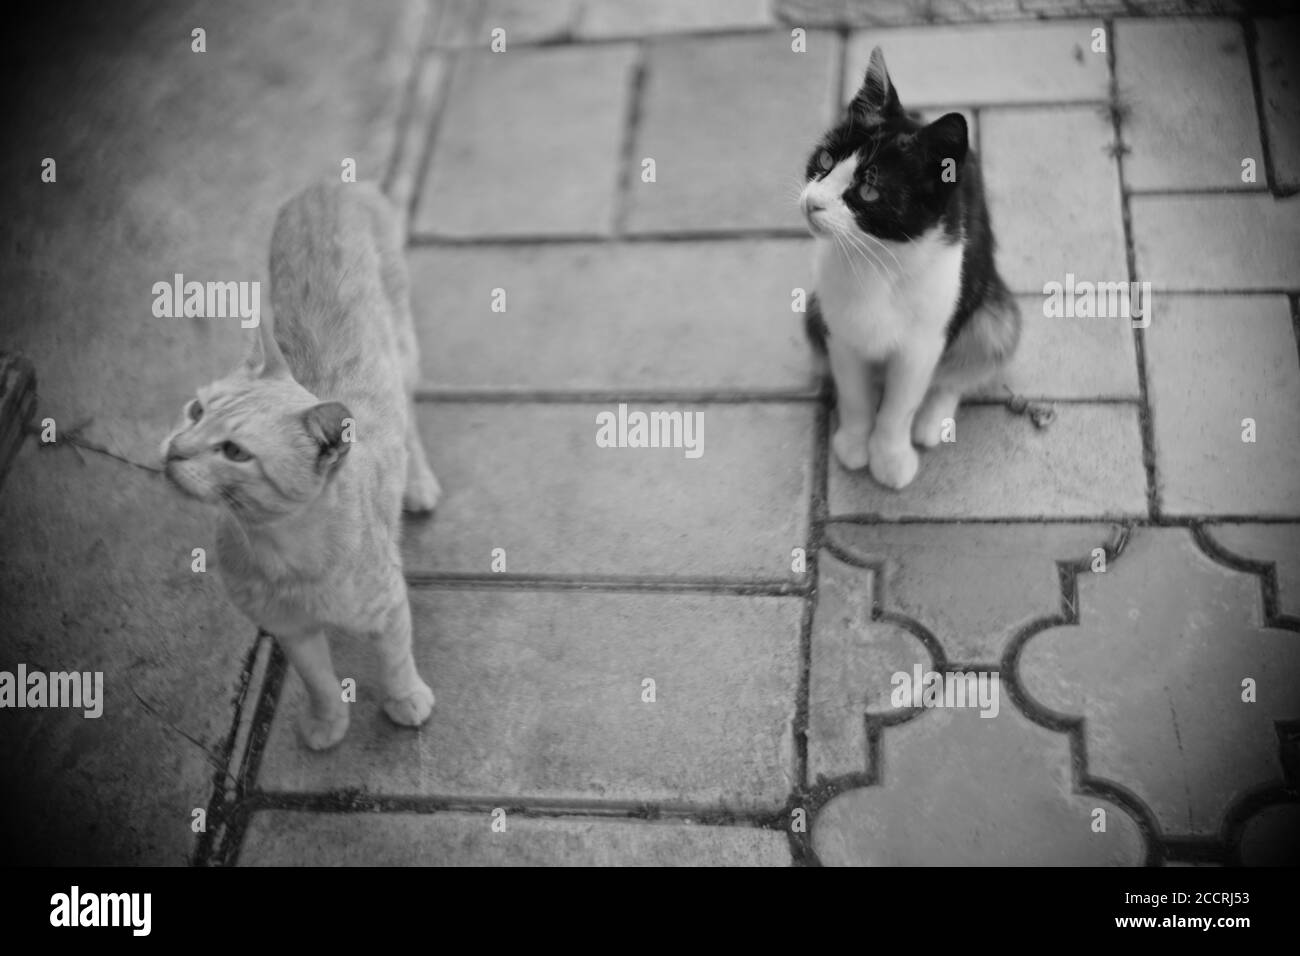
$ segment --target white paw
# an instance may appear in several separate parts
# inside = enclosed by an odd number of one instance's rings
[[[897,490],[906,487],[916,476],[919,466],[919,455],[909,442],[891,443],[877,440],[874,435],[869,443],[870,465],[870,473],[877,482],[886,487]]]
[[[848,431],[843,427],[839,427],[832,438],[832,447],[838,460],[849,471],[859,470],[867,465],[869,460],[869,453],[867,435]]]
[[[386,699],[383,705],[386,714],[396,724],[413,727],[421,725],[431,716],[435,700],[432,690],[420,679],[415,689],[405,696]]]
[[[944,418],[933,415],[928,415],[923,413],[917,416],[913,423],[912,434],[912,442],[925,448],[934,448],[941,442]]]
[[[336,713],[322,717],[317,716],[306,710],[300,717],[298,723],[298,732],[303,743],[310,749],[319,751],[327,749],[339,743],[345,735],[349,724],[349,711],[345,705]]]
[[[426,513],[434,510],[441,496],[441,487],[434,474],[427,466],[413,468],[409,474],[403,497],[403,509],[415,513]]]

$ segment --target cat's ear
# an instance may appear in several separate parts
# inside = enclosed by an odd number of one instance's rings
[[[869,123],[887,116],[902,113],[901,106],[896,90],[889,76],[882,50],[878,46],[873,49],[863,83],[853,100],[850,109],[856,117]]]
[[[245,367],[256,377],[267,378],[289,376],[289,369],[272,331],[270,323],[264,320],[259,322],[251,348],[245,360]]]
[[[340,402],[325,402],[312,407],[303,413],[302,420],[307,433],[317,444],[319,451],[316,467],[318,472],[323,473],[334,467],[348,452],[352,443],[351,428],[353,421],[350,411]]]
[[[928,161],[932,164],[938,164],[935,169],[935,176],[941,176],[946,160],[952,160],[950,168],[954,170],[960,167],[967,155],[969,144],[967,123],[963,115],[954,111],[944,115],[918,132],[918,140],[922,145]],[[955,178],[943,178],[943,182],[955,182]]]

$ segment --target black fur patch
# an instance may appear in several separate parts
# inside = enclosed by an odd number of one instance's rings
[[[815,294],[809,296],[807,310],[804,317],[805,333],[815,352],[822,355],[827,354],[827,341],[829,337],[829,330],[820,309],[819,303]]]
[[[982,304],[1009,301],[1011,297],[994,264],[995,243],[977,157],[969,150],[967,125],[960,113],[949,113],[928,124],[903,109],[877,49],[860,90],[838,124],[827,132],[810,154],[805,173],[807,180],[823,177],[842,160],[858,154],[852,182],[842,195],[862,232],[887,241],[906,242],[940,226],[947,242],[963,246],[961,290],[946,332],[949,345]],[[825,325],[818,310],[810,307],[806,320],[810,341],[825,346]]]

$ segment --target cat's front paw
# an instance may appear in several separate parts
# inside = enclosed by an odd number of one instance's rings
[[[431,716],[435,700],[433,692],[421,679],[412,691],[404,696],[387,699],[383,705],[386,714],[396,724],[413,727],[423,724]]]
[[[874,436],[868,443],[871,475],[881,485],[896,490],[906,487],[915,477],[919,468],[919,456],[909,441],[895,442],[878,441]]]
[[[431,469],[426,466],[421,468],[413,468],[409,474],[403,496],[403,507],[405,511],[413,513],[428,513],[434,510],[440,499],[442,491],[440,485]]]
[[[832,438],[832,447],[837,458],[846,470],[852,471],[859,470],[867,465],[870,457],[867,436],[863,434],[839,427]]]
[[[325,716],[318,716],[308,710],[301,715],[298,722],[298,730],[301,741],[310,749],[319,751],[327,749],[339,743],[345,735],[349,724],[349,712],[346,705],[336,712]]]

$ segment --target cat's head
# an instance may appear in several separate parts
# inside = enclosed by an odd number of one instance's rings
[[[196,398],[185,404],[182,423],[163,441],[164,472],[173,485],[186,494],[203,502],[222,504],[244,520],[265,521],[292,514],[317,497],[350,448],[350,411],[338,402],[321,402],[294,380],[267,324],[263,321],[249,357],[235,372],[198,390]]]
[[[905,114],[888,73],[880,47],[874,48],[862,85],[838,125],[829,130],[809,155],[799,202],[811,232],[822,239],[862,232],[884,240],[905,241],[917,238],[941,224],[952,193],[956,189],[968,150],[968,133],[964,116],[952,112],[927,125]]]

